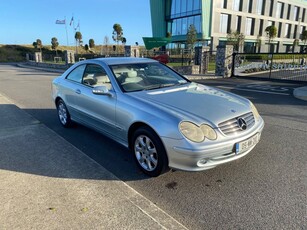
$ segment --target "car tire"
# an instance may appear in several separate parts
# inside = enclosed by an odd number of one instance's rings
[[[61,124],[65,127],[71,127],[72,123],[72,121],[68,110],[66,105],[62,99],[60,99],[59,101],[58,99],[57,105],[56,103],[58,117]]]
[[[166,152],[162,142],[158,136],[153,130],[148,127],[141,127],[135,131],[132,140],[132,144],[131,148],[134,154],[134,157],[139,168],[146,174],[152,177],[156,177],[164,173],[169,170],[168,165],[168,160]]]

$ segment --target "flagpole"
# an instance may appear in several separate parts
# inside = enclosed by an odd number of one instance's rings
[[[67,29],[66,16],[64,17],[65,21],[65,26],[66,34],[67,46],[69,46],[68,33]]]

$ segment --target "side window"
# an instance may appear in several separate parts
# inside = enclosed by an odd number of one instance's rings
[[[65,78],[75,82],[81,83],[83,74],[84,72],[84,68],[85,70],[86,65],[82,65],[80,66],[79,66],[76,68],[71,72],[70,71],[69,75]]]
[[[106,86],[109,90],[112,89],[111,83],[109,77],[108,77],[106,72],[101,66],[92,64],[90,64],[86,67],[82,81],[83,84],[93,87],[98,86]]]

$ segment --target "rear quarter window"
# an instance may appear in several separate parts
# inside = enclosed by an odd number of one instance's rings
[[[82,81],[82,79],[86,65],[81,65],[77,67],[67,75],[66,79],[76,82],[81,83]]]

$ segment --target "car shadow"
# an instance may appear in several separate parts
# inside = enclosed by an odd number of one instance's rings
[[[0,104],[0,115],[1,119],[0,124],[0,170],[5,170],[17,172],[50,177],[63,178],[105,180],[115,180],[119,179],[124,181],[129,180],[143,180],[149,178],[138,169],[132,155],[128,149],[120,145],[99,133],[78,124],[75,125],[71,128],[64,128],[59,123],[55,109],[20,109],[16,106],[11,104]]]

